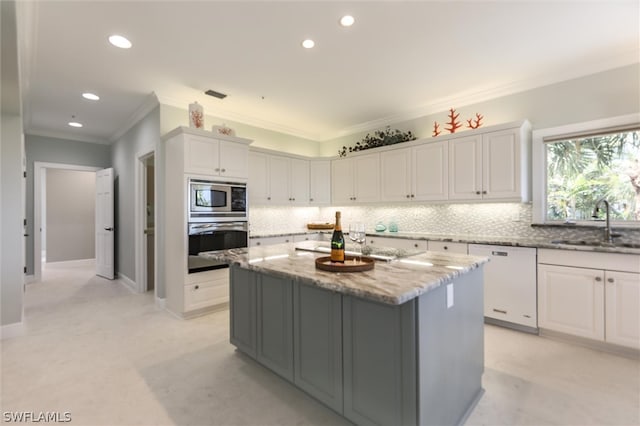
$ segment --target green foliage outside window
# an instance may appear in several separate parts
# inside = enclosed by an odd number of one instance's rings
[[[640,221],[640,131],[628,131],[546,143],[547,169],[547,220],[590,220],[596,203],[601,198],[607,199],[611,206],[611,219],[621,221]]]

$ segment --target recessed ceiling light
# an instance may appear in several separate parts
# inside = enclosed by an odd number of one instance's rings
[[[355,21],[354,17],[350,15],[344,15],[340,20],[340,24],[345,27],[348,27],[353,25]]]
[[[93,93],[87,92],[82,94],[83,98],[90,100],[96,101],[100,99],[100,97]]]
[[[302,46],[307,49],[310,49],[314,47],[315,46],[315,42],[314,41],[310,39],[307,39],[302,42]]]
[[[113,45],[120,48],[127,49],[132,47],[132,43],[126,38],[122,36],[118,35],[111,35],[109,38],[109,42]]]
[[[69,122],[68,125],[72,127],[80,128],[84,126],[81,123],[77,122]]]

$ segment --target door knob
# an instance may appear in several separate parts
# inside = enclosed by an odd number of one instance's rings
[[[109,231],[113,231],[113,228],[111,227],[105,227],[104,230]]]

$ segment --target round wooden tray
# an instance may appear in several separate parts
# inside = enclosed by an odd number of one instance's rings
[[[316,258],[315,263],[317,269],[332,272],[358,272],[370,270],[374,268],[374,259],[363,255],[360,262],[358,256],[345,256],[345,263],[331,262],[330,256],[325,256],[323,257]]]

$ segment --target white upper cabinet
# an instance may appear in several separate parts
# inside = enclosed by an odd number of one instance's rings
[[[249,155],[249,200],[251,204],[260,205],[286,205],[295,204],[306,205],[309,201],[309,161],[300,159],[251,151]]]
[[[259,205],[267,204],[270,196],[269,191],[269,159],[267,154],[250,151],[249,156],[248,187],[247,185],[249,203]]]
[[[411,167],[412,159],[411,155],[412,149],[410,148],[400,149],[387,151],[380,153],[381,171],[381,201],[407,201],[411,199],[412,187],[412,178]]]
[[[309,162],[309,201],[310,205],[318,205],[329,204],[331,201],[331,162],[328,160],[313,160]]]
[[[403,201],[448,200],[448,165],[447,160],[448,156],[447,141],[440,142],[430,143],[410,148],[406,148],[387,151],[381,153],[381,201]]]
[[[527,148],[525,144],[529,139],[523,137],[528,130],[528,125],[520,127],[453,139],[449,141],[449,200],[493,200],[528,201],[528,164],[526,160]]]
[[[185,145],[184,168],[186,174],[205,175],[215,177],[235,178],[245,180],[248,176],[248,144],[241,142],[226,141],[211,137],[189,134],[184,134],[184,141]]]
[[[348,158],[333,160],[332,165],[331,183],[333,204],[349,204],[361,202],[373,202],[380,201],[380,155],[377,153],[373,154],[360,155]]]
[[[289,158],[289,186],[288,184],[289,191],[289,202],[296,204],[309,204],[309,170],[310,165],[308,160],[297,159],[295,158]]]
[[[471,200],[482,199],[482,135],[475,135],[449,141],[449,198],[453,200]]]

